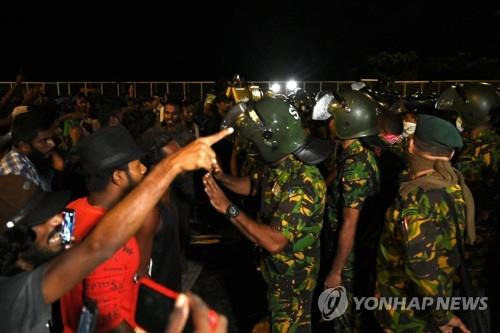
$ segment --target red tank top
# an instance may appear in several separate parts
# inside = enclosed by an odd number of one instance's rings
[[[125,319],[133,328],[134,318],[133,310],[136,299],[136,285],[133,280],[140,263],[140,256],[138,244],[134,236],[128,242],[109,259],[96,268],[85,280],[86,296],[97,303],[98,311],[97,332],[104,332],[116,327]],[[89,204],[86,198],[81,198],[71,203],[67,207],[76,210],[74,235],[77,243],[81,242],[105,214],[106,210]],[[80,283],[61,298],[61,313],[65,332],[76,332],[83,303],[82,299],[83,283]]]

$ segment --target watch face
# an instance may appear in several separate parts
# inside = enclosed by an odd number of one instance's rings
[[[237,207],[233,205],[231,205],[230,207],[229,205],[228,211],[228,215],[232,217],[236,217],[239,213],[239,211],[238,207]]]

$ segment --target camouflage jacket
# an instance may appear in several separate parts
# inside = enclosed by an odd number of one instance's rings
[[[476,208],[475,220],[476,238],[474,245],[466,244],[465,249],[466,264],[471,276],[473,285],[482,288],[487,288],[489,280],[488,269],[491,265],[491,255],[495,252],[496,232],[499,213],[498,203],[500,199],[498,188],[500,184],[500,177],[499,173],[500,165],[500,138],[494,130],[486,129],[474,137],[469,137],[465,140],[465,147],[458,159],[458,168],[463,173],[465,180],[473,195]]]
[[[377,258],[377,270],[376,297],[406,297],[408,303],[410,297],[419,297],[419,302],[424,297],[452,297],[453,277],[459,264],[456,235],[455,219],[457,220],[462,236],[465,226],[465,204],[460,185],[447,186],[449,187],[425,190],[419,187],[412,188],[408,193],[399,195],[393,206],[388,209],[384,226],[380,240]],[[429,325],[439,326],[449,321],[452,315],[452,311],[430,309],[426,312],[418,312],[411,309],[398,308],[389,310],[379,309],[376,313],[377,319],[383,328],[399,332],[418,332],[430,330]],[[433,177],[429,174],[422,177]]]
[[[338,230],[338,226],[342,219],[342,208],[354,208],[360,210],[362,209],[366,199],[378,192],[379,188],[379,169],[373,152],[363,146],[359,140],[354,140],[354,142],[343,151],[340,157],[340,161],[337,163],[338,173],[332,187],[333,191],[332,198],[335,213],[330,215],[330,222],[334,230]]]
[[[479,132],[477,136],[468,139],[464,148],[459,157],[458,164],[458,168],[464,176],[466,182],[474,196],[476,207],[476,211],[479,213],[496,208],[500,196],[498,193],[498,185],[500,185],[500,177],[499,173],[500,165],[500,137],[493,129],[488,129]]]
[[[319,264],[320,242],[319,236],[322,226],[322,222],[325,204],[326,188],[324,181],[318,169],[313,166],[306,165],[290,155],[275,168],[266,167],[262,181],[262,205],[259,218],[263,223],[268,223],[274,228],[280,231],[290,242],[284,250],[276,254],[264,253],[261,267],[264,277],[271,288],[305,290],[312,290],[315,285]]]

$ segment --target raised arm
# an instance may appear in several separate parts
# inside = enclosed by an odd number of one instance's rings
[[[146,217],[157,203],[176,176],[180,173],[201,168],[211,170],[216,159],[215,152],[209,147],[224,137],[232,133],[232,128],[218,132],[211,136],[197,139],[176,153],[161,161],[144,179],[136,188],[106,214],[83,242],[52,260],[45,271],[42,287],[45,303],[52,303],[58,299],[99,265],[109,258],[141,228]]]

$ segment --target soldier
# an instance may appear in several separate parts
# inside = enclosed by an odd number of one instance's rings
[[[370,284],[370,271],[373,280],[374,264],[375,258],[373,254],[376,246],[377,232],[367,232],[375,226],[373,206],[369,202],[379,190],[379,171],[374,153],[362,144],[361,138],[379,134],[377,119],[381,106],[365,92],[353,90],[347,90],[339,93],[322,93],[313,114],[313,119],[324,120],[333,116],[333,122],[331,126],[343,149],[341,156],[337,163],[337,176],[333,184],[333,202],[332,211],[328,213],[328,219],[337,243],[333,261],[324,282],[324,288],[345,287],[349,297],[353,297],[355,280],[355,275],[362,270],[365,287]],[[352,312],[348,310],[343,317],[335,320],[334,325],[338,331],[350,332],[354,325]],[[355,263],[355,251],[359,257]],[[356,293],[360,292],[358,287]],[[357,250],[353,251],[356,245]]]
[[[433,116],[421,115],[418,119],[414,138],[410,139],[408,160],[410,169],[410,180],[401,184],[399,194],[395,202],[387,211],[385,224],[381,235],[377,257],[377,279],[375,296],[388,298],[403,297],[409,302],[411,297],[452,297],[453,278],[460,263],[457,247],[462,238],[467,219],[467,229],[473,224],[473,216],[465,214],[472,209],[473,201],[460,173],[451,167],[450,160],[455,150],[461,148],[463,143],[458,131],[451,123]],[[433,332],[437,331],[450,332],[456,327],[463,332],[468,332],[462,321],[449,310],[434,307],[428,311],[416,311],[407,308],[395,306],[391,308],[377,309],[376,314],[378,321],[384,330],[398,332]]]
[[[466,183],[470,188],[476,203],[476,240],[474,245],[466,244],[466,254],[467,266],[470,271],[473,285],[484,290],[488,287],[487,280],[490,275],[487,269],[490,265],[494,251],[495,240],[499,213],[498,204],[500,197],[498,189],[500,182],[499,170],[500,166],[500,138],[491,124],[492,110],[500,105],[500,97],[495,88],[488,84],[475,84],[451,87],[444,91],[437,101],[436,108],[441,109],[450,109],[456,111],[460,117],[465,131],[468,135],[465,146],[458,159],[458,168],[463,173]]]
[[[319,171],[314,165],[324,160],[331,153],[331,143],[308,137],[302,128],[298,112],[294,107],[283,100],[265,97],[256,103],[238,104],[227,114],[223,124],[236,127],[242,137],[251,140],[266,164],[260,178],[260,184],[252,183],[250,176],[239,178],[216,171],[214,175],[217,180],[233,192],[249,196],[253,188],[260,187],[261,205],[257,220],[252,219],[229,201],[212,176],[208,174],[204,177],[205,189],[215,209],[226,216],[249,239],[262,249],[260,268],[268,286],[268,305],[272,332],[309,332],[311,328],[311,316],[312,294],[315,287],[319,263],[319,237],[322,226],[326,189],[323,179]]]

